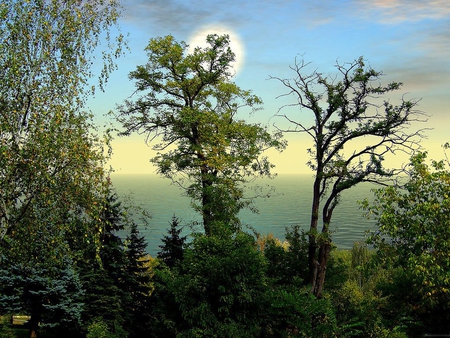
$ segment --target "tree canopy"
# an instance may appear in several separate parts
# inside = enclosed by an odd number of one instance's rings
[[[153,148],[159,152],[152,160],[160,174],[171,179],[185,189],[187,196],[191,197],[193,206],[202,215],[205,232],[210,235],[218,225],[225,225],[229,228],[239,227],[238,211],[252,205],[252,198],[244,196],[243,185],[257,176],[271,176],[271,170],[273,166],[262,153],[269,148],[283,149],[284,145],[280,134],[272,134],[262,125],[248,123],[239,117],[238,112],[246,107],[252,113],[260,107],[261,100],[249,91],[241,89],[231,81],[231,63],[236,58],[230,49],[228,36],[209,35],[206,39],[209,47],[196,47],[192,53],[188,53],[188,46],[183,42],[178,42],[171,36],[151,39],[146,49],[149,62],[130,73],[130,79],[136,81],[136,93],[142,95],[135,100],[128,100],[118,108],[117,120],[123,124],[122,136],[135,132],[146,134],[146,142],[153,142]]]
[[[407,182],[396,186],[391,186],[375,191],[375,200],[369,204],[367,200],[362,204],[369,216],[375,218],[377,222],[377,229],[371,233],[369,240],[378,251],[383,260],[395,266],[400,266],[412,276],[415,289],[419,290],[424,302],[430,303],[450,302],[450,260],[448,254],[450,247],[450,174],[447,163],[443,161],[438,162],[434,161],[429,166],[426,162],[427,153],[420,153],[412,157],[409,165]]]
[[[77,255],[72,248],[90,240],[94,241],[98,248],[102,226],[100,219],[103,208],[107,185],[104,166],[106,158],[104,148],[108,146],[108,136],[104,139],[95,134],[96,130],[91,114],[86,111],[85,102],[97,85],[90,86],[92,79],[98,75],[98,87],[102,88],[114,66],[114,58],[120,55],[123,44],[122,35],[112,36],[109,29],[116,24],[121,9],[116,1],[35,0],[29,1],[4,0],[0,5],[0,255],[0,278],[13,282],[20,297],[27,295],[32,305],[18,301],[22,311],[29,311],[31,318],[31,337],[35,336],[38,324],[46,310],[53,309],[66,322],[78,323],[81,305],[79,277],[75,268]],[[102,56],[103,68],[95,75],[93,64],[97,56]],[[3,312],[11,302],[5,298],[0,303]],[[109,45],[102,55],[99,48],[104,41]],[[73,294],[64,294],[69,288]],[[49,323],[53,319],[46,315]]]
[[[33,212],[33,203],[38,200],[47,202],[38,206],[41,213],[45,207],[50,212],[73,209],[84,198],[84,205],[94,209],[95,205],[92,194],[101,183],[103,172],[103,141],[91,133],[95,129],[90,115],[82,110],[86,97],[94,87],[89,88],[88,83],[94,75],[92,66],[97,48],[105,38],[118,50],[104,53],[104,68],[100,77],[100,87],[113,67],[113,57],[118,56],[122,47],[122,36],[118,35],[115,41],[109,33],[109,28],[114,25],[120,12],[117,1],[109,1],[107,5],[102,1],[79,2],[74,0],[66,1],[19,1],[7,0],[0,3],[0,66],[2,77],[0,84],[0,237],[9,234],[19,222]]]

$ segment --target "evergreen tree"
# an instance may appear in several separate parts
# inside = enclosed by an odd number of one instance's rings
[[[178,218],[174,215],[170,224],[170,228],[168,231],[168,235],[165,235],[162,239],[163,245],[160,245],[161,251],[156,255],[160,259],[170,268],[174,267],[177,264],[182,261],[184,253],[185,246],[186,236],[182,237],[180,235],[182,231],[182,227],[180,227],[180,222]]]
[[[100,266],[83,272],[83,284],[85,291],[85,298],[84,296],[85,308],[83,314],[83,321],[85,328],[95,322],[101,322],[108,326],[109,331],[113,333],[117,330],[121,330],[122,326],[124,326],[129,319],[126,312],[124,301],[124,295],[122,290],[115,284],[113,279],[108,275],[107,271]]]
[[[109,190],[105,203],[105,207],[102,214],[103,232],[101,238],[100,256],[103,268],[107,271],[108,275],[112,278],[117,286],[125,281],[126,278],[123,275],[126,269],[127,261],[124,244],[122,239],[117,233],[124,230],[127,219],[126,219],[122,204],[119,200],[117,194]]]
[[[25,264],[21,262],[16,263],[3,256],[0,268],[0,312],[9,313],[25,313],[30,314],[30,337],[36,337],[39,325],[50,331],[58,331],[64,329],[65,334],[74,333],[80,330],[82,308],[83,310],[83,289],[78,275],[74,270],[70,258],[64,258],[64,267],[56,262],[54,266],[39,264]]]
[[[144,236],[140,234],[137,224],[133,222],[131,225],[130,232],[127,238],[127,247],[126,249],[127,265],[126,269],[129,277],[131,277],[131,284],[128,285],[133,297],[136,297],[140,294],[147,294],[148,288],[151,278],[146,264],[150,262],[146,250],[147,244]]]
[[[99,223],[101,227],[100,241],[99,245],[92,244],[95,239],[91,237],[83,249],[85,260],[80,265],[85,292],[85,300],[86,306],[82,317],[87,325],[96,322],[102,322],[107,326],[109,331],[115,334],[122,331],[122,327],[129,323],[131,318],[127,307],[131,300],[127,284],[129,280],[127,273],[127,258],[124,243],[118,232],[123,231],[127,224],[127,220],[124,207],[116,194],[109,185],[105,199]]]
[[[149,267],[150,259],[146,251],[147,244],[143,235],[140,235],[137,224],[133,221],[130,228],[130,232],[126,240],[127,244],[126,251],[127,262],[126,271],[128,280],[126,284],[127,290],[130,296],[130,301],[127,310],[131,317],[130,333],[130,337],[141,337],[148,334],[149,327],[148,326],[150,316],[149,312],[151,289],[151,276]]]

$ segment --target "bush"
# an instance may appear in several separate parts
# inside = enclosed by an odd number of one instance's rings
[[[121,326],[116,326],[114,332],[111,332],[108,327],[108,326],[103,320],[99,319],[100,320],[96,320],[90,324],[88,328],[88,332],[86,336],[86,338],[124,338],[128,337],[127,333],[123,330]]]

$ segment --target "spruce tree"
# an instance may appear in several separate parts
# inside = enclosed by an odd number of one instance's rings
[[[127,264],[126,268],[127,280],[126,287],[130,297],[130,301],[128,305],[127,310],[131,317],[131,324],[129,328],[130,337],[141,337],[148,334],[149,327],[148,326],[150,314],[150,303],[149,303],[151,292],[151,276],[149,268],[150,258],[146,251],[147,244],[144,236],[140,234],[137,223],[132,222],[130,226],[130,232],[126,240],[126,252]]]
[[[168,235],[165,235],[162,239],[163,245],[160,245],[161,251],[156,256],[165,263],[170,269],[182,261],[184,253],[186,238],[186,236],[182,237],[180,235],[183,229],[180,226],[180,222],[178,218],[174,215],[170,224],[170,228],[168,231]]]
[[[0,267],[0,313],[26,313],[30,315],[30,337],[36,337],[39,327],[45,327],[47,331],[53,331],[64,330],[65,335],[79,331],[81,326],[81,314],[84,306],[82,285],[78,275],[75,271],[71,260],[67,257],[62,260],[64,265],[57,261],[53,266],[46,264],[25,264],[21,262],[14,262],[3,255]]]
[[[103,232],[101,238],[100,256],[103,267],[114,281],[117,286],[125,281],[125,277],[122,275],[125,273],[127,262],[123,240],[118,233],[119,231],[123,231],[127,220],[124,213],[124,209],[116,193],[115,193],[110,190],[106,199],[105,206],[102,214]]]
[[[93,239],[89,240],[85,247],[85,253],[86,261],[80,263],[85,291],[85,309],[83,316],[86,325],[94,320],[105,323],[113,334],[122,330],[123,326],[130,322],[130,317],[127,306],[131,301],[131,297],[128,291],[127,260],[124,243],[118,232],[123,231],[127,223],[123,206],[115,192],[109,186],[103,207],[99,224],[101,230],[100,243],[99,247],[93,244]]]

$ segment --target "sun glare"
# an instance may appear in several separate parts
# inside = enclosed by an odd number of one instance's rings
[[[228,27],[223,25],[212,25],[204,26],[199,29],[192,34],[188,41],[189,47],[189,52],[193,51],[195,47],[207,47],[206,38],[208,34],[216,34],[221,35],[228,34],[230,38],[230,46],[231,50],[235,53],[236,57],[236,61],[232,65],[236,76],[240,72],[243,66],[245,53],[244,48],[242,41],[237,33]]]

